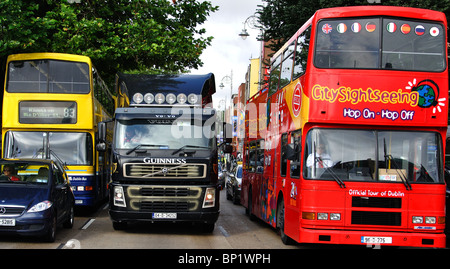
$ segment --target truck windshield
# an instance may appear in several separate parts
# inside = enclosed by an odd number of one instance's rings
[[[211,149],[215,143],[214,128],[214,124],[208,124],[207,121],[181,120],[118,120],[116,123],[115,140],[115,144],[118,149],[133,149],[137,147],[142,148],[173,149],[177,150],[183,147],[187,148],[191,147],[195,149]]]
[[[32,158],[45,159],[50,158],[54,160],[59,161],[68,165],[92,165],[93,162],[92,157],[93,153],[92,138],[89,133],[54,132],[26,132],[8,131],[5,137],[5,141],[4,158]]]
[[[442,147],[439,138],[439,134],[434,132],[363,130],[317,129],[309,131],[306,139],[303,174],[307,179],[325,179],[347,181],[366,181],[412,183],[443,183],[443,177],[441,173],[443,167],[442,160]]]

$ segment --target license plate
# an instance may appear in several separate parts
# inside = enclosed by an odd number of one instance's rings
[[[153,219],[176,219],[177,217],[177,213],[153,213],[152,216]]]
[[[392,244],[392,237],[376,237],[366,236],[362,236],[361,239],[361,243],[368,244]]]
[[[0,226],[15,226],[15,219],[0,219]]]

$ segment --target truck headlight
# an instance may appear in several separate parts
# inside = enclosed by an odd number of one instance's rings
[[[216,193],[215,188],[207,188],[206,190],[204,199],[203,204],[203,208],[214,207],[215,205],[215,195]]]
[[[121,186],[115,186],[114,189],[114,196],[113,201],[114,199],[114,205],[117,206],[122,207],[126,207],[125,197],[124,194],[123,187]]]
[[[177,99],[175,95],[176,94],[170,93],[166,95],[166,102],[170,104],[171,104],[175,103],[176,99]]]
[[[161,93],[157,93],[155,96],[155,102],[159,104],[160,104],[164,103],[165,99],[165,96]]]
[[[146,93],[144,96],[144,100],[147,104],[151,104],[154,100],[155,99],[153,94],[149,93]]]
[[[142,102],[143,102],[144,98],[144,96],[140,93],[136,93],[135,95],[134,93],[132,100],[133,98],[134,103],[139,104]]]

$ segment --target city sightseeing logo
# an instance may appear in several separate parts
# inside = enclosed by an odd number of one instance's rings
[[[439,87],[434,81],[426,79],[421,81],[418,84],[416,79],[413,79],[413,81],[408,82],[408,86],[404,87],[412,92],[417,92],[419,97],[417,106],[424,108],[428,108],[433,107],[433,112],[435,115],[436,111],[442,112],[441,107],[445,107],[446,98],[439,98]]]

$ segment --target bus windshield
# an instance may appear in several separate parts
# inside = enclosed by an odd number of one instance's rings
[[[379,69],[441,72],[445,70],[445,31],[442,24],[426,21],[421,21],[382,17],[369,17],[363,18],[328,19],[318,22],[314,65],[319,68]]]
[[[133,120],[118,120],[116,123],[115,144],[118,149],[133,149],[137,147],[143,148],[162,149],[179,149],[183,147],[196,149],[212,149],[215,142],[214,131],[214,124],[208,126],[204,121],[202,125],[190,120],[140,120],[137,119]]]
[[[306,140],[304,168],[304,177],[310,179],[339,179],[343,181],[375,181],[382,182],[435,183],[443,183],[442,168],[442,155],[439,134],[433,132],[405,131],[363,130],[323,129],[316,128],[308,132]]]
[[[29,60],[25,61],[13,61],[9,63],[6,87],[6,91],[14,93],[72,93],[81,94],[90,92],[89,66],[85,63],[53,60]]]
[[[4,155],[5,158],[25,158],[52,159],[68,165],[93,165],[93,157],[92,136],[88,133],[64,132],[26,132],[10,131],[6,133]]]

